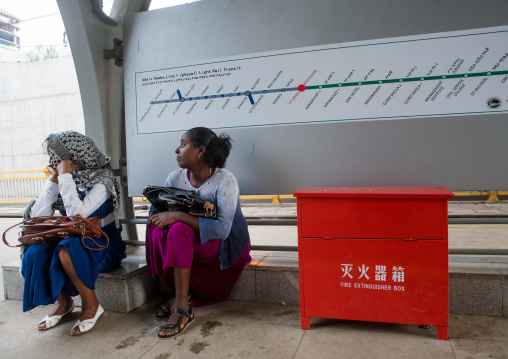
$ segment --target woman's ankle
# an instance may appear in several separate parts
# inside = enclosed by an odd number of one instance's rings
[[[188,310],[189,306],[188,297],[186,296],[181,296],[175,299],[175,307],[186,310]]]

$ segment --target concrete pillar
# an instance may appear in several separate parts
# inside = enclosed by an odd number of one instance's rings
[[[121,160],[126,157],[125,138],[125,127],[123,97],[123,68],[116,66],[114,60],[105,60],[104,55],[104,50],[113,48],[114,38],[122,38],[122,25],[113,21],[108,25],[92,12],[91,1],[87,0],[77,0],[73,1],[57,0],[68,37],[73,57],[81,95],[85,124],[85,133],[94,140],[99,147],[112,157],[112,169],[119,169]],[[134,218],[132,198],[127,197],[126,177],[122,180],[121,207],[121,216],[125,218]],[[145,0],[130,0],[126,13],[132,13],[147,10],[150,2]],[[135,225],[126,225],[123,232],[124,239],[137,240]]]

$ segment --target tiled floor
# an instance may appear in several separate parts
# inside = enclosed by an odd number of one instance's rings
[[[449,341],[437,340],[435,329],[423,329],[413,325],[336,320],[313,318],[310,331],[300,329],[299,306],[228,301],[210,306],[196,309],[194,321],[182,335],[173,339],[157,339],[157,331],[161,321],[154,319],[154,313],[164,298],[158,298],[128,314],[106,313],[92,331],[79,337],[70,337],[69,331],[79,314],[78,308],[56,327],[44,332],[36,330],[37,321],[51,308],[38,308],[30,313],[21,313],[21,302],[7,301],[0,303],[0,352],[3,359],[18,358],[141,358],[145,359],[186,358],[318,358],[322,359],[349,358],[508,358],[508,317],[450,316]]]

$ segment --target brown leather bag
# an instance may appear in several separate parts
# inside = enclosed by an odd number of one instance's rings
[[[79,215],[73,216],[45,216],[37,217],[25,220],[7,229],[3,234],[3,240],[6,245],[10,247],[19,247],[23,245],[29,246],[33,244],[45,243],[50,244],[56,244],[65,238],[74,237],[80,237],[84,247],[91,250],[100,250],[106,248],[109,244],[109,239],[106,233],[102,232],[100,217],[95,217],[85,218]],[[6,233],[11,229],[21,225],[22,230],[19,233],[18,241],[20,245],[10,245],[6,238]],[[85,243],[85,238],[89,239],[97,245],[97,248],[90,248]],[[94,239],[102,237],[106,238],[106,245],[99,245]]]

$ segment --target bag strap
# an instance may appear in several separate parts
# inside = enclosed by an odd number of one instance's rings
[[[61,223],[65,224],[67,222],[71,222],[70,217],[64,216],[35,216],[37,217],[30,218],[23,221],[23,223],[33,224],[37,224],[42,223],[48,221],[53,221],[57,223]]]
[[[94,239],[89,237],[85,237],[84,230],[83,232],[81,240],[84,247],[90,250],[101,250],[106,248],[109,244],[109,238],[107,234],[100,228],[95,227],[89,220],[85,218],[78,214],[74,217],[76,217],[85,223],[89,227],[86,227],[90,229],[97,234],[100,234],[106,238],[106,243],[105,245],[101,245],[97,243]],[[85,238],[90,240],[99,248],[94,248],[88,247],[85,243]]]
[[[15,245],[10,245],[7,240],[6,237],[6,233],[13,228],[14,228],[20,225],[25,223],[25,221],[21,221],[23,222],[18,223],[4,231],[2,239],[3,239],[3,241],[7,246],[15,248],[17,247],[21,247],[22,245],[23,244]]]

